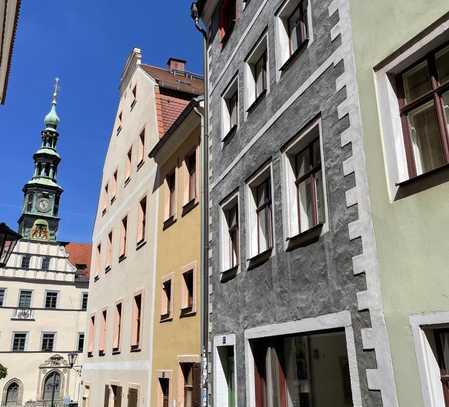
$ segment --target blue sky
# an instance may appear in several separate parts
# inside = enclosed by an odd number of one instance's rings
[[[61,77],[61,90],[57,110],[61,119],[58,149],[62,157],[57,180],[64,189],[61,205],[61,221],[58,239],[68,241],[90,241],[96,210],[104,157],[117,107],[119,78],[129,52],[135,47],[142,48],[144,63],[164,66],[170,55],[188,60],[187,69],[198,73],[202,72],[202,39],[194,27],[189,14],[190,1],[182,0],[80,0],[72,1],[50,0],[24,0],[22,5],[15,45],[5,107],[0,105],[0,130],[3,176],[0,198],[0,220],[16,229],[23,201],[22,186],[32,177],[33,167],[32,155],[40,145],[40,132],[43,127],[43,119],[49,108],[54,77]]]

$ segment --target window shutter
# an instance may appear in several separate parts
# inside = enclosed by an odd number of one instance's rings
[[[194,363],[192,366],[192,380],[193,384],[192,399],[192,407],[200,407],[201,405],[201,364],[199,363]]]

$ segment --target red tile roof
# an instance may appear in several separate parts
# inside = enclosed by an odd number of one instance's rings
[[[69,260],[77,269],[83,277],[89,279],[91,258],[92,245],[84,243],[77,243],[69,242],[65,247],[69,255]]]
[[[161,139],[167,130],[171,127],[178,117],[193,98],[203,94],[204,86],[202,78],[199,76],[186,71],[172,70],[141,64],[142,68],[157,82],[158,86],[156,89],[156,106],[158,121],[158,128]]]
[[[159,89],[156,94],[156,107],[158,119],[159,134],[162,138],[165,133],[171,126],[175,122],[177,118],[188,104],[190,100],[187,100],[164,93],[163,89]]]

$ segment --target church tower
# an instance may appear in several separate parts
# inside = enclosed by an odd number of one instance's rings
[[[56,150],[56,146],[59,136],[57,129],[60,120],[56,112],[56,106],[60,80],[56,79],[52,99],[50,112],[46,115],[44,120],[45,128],[41,131],[42,145],[33,156],[34,162],[34,174],[32,178],[23,188],[24,196],[24,203],[21,216],[18,221],[19,225],[19,231],[24,239],[38,240],[43,241],[55,241],[58,228],[59,220],[58,214],[60,198],[63,190],[57,183],[57,171],[58,165],[61,159]]]

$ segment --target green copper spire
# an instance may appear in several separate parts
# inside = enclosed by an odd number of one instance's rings
[[[23,189],[24,195],[24,203],[21,215],[18,222],[22,236],[26,239],[55,241],[60,220],[58,215],[60,199],[63,190],[57,181],[57,174],[58,168],[61,158],[56,149],[59,134],[57,128],[60,120],[56,112],[57,97],[59,92],[59,79],[56,78],[52,99],[50,112],[45,117],[45,128],[41,132],[42,143],[40,147],[33,156],[34,164],[34,173],[30,181],[26,183]]]
[[[60,120],[57,114],[56,110],[57,98],[59,90],[59,78],[55,78],[55,83],[54,90],[52,98],[51,108],[50,112],[46,115],[44,121],[46,128],[46,130],[56,130]]]

